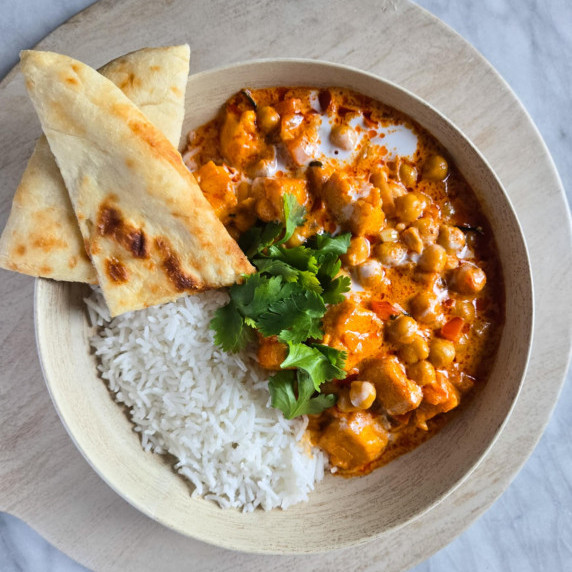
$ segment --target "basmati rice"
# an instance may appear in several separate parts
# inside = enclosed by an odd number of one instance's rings
[[[283,509],[307,499],[308,494],[323,477],[328,458],[318,449],[312,449],[304,437],[307,419],[285,420],[281,412],[271,407],[267,384],[267,376],[248,352],[232,355],[224,352],[214,344],[214,336],[208,325],[216,309],[228,300],[227,293],[214,291],[183,298],[176,302],[122,315],[111,320],[101,294],[96,288],[86,302],[91,322],[98,329],[91,341],[99,363],[99,371],[117,401],[126,405],[144,449],[160,454],[169,453],[178,459],[173,467],[195,487],[192,494],[215,502],[224,508],[237,508],[248,512],[258,507],[268,511],[279,506]]]

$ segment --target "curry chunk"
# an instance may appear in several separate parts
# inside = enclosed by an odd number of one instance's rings
[[[434,382],[430,384],[423,386],[423,394],[424,398],[423,402],[416,412],[416,420],[418,425],[427,431],[428,428],[426,422],[439,414],[448,412],[458,406],[460,402],[460,392],[447,378],[443,373],[438,371]]]
[[[231,211],[237,204],[237,198],[233,182],[227,169],[223,166],[217,166],[213,161],[209,161],[198,170],[197,174],[197,180],[203,193],[213,208],[218,218],[226,222]]]
[[[435,382],[424,385],[422,390],[424,399],[425,402],[432,405],[440,405],[443,413],[457,406],[459,402],[459,392],[455,387],[442,372],[436,372]]]
[[[255,199],[255,208],[257,216],[262,220],[267,222],[281,220],[283,219],[283,196],[286,194],[292,194],[301,205],[307,205],[309,202],[309,197],[307,189],[307,183],[305,179],[260,177],[254,180],[252,187],[252,195]]]
[[[362,307],[354,299],[347,299],[337,305],[331,306],[324,318],[323,326],[325,333],[324,342],[330,346],[347,352],[346,370],[350,370],[361,360],[372,355],[377,352],[383,340],[382,330],[383,324],[376,314]]]
[[[361,378],[372,382],[376,388],[377,400],[390,415],[400,415],[408,412],[418,407],[423,398],[422,389],[413,381],[407,377],[404,368],[396,356],[388,356],[369,360],[361,369]]]
[[[388,442],[388,434],[374,416],[364,411],[358,411],[340,415],[332,419],[319,438],[318,445],[328,453],[331,463],[335,466],[345,470],[358,468],[377,459],[383,452]]]
[[[248,110],[239,115],[235,113],[226,111],[220,135],[220,149],[223,156],[231,166],[241,169],[245,168],[257,158],[263,147],[263,142],[260,138],[256,123],[256,114],[253,110]]]
[[[265,337],[260,336],[257,354],[257,360],[262,367],[272,370],[280,370],[280,366],[286,358],[288,353],[288,346],[278,340],[277,336]]]
[[[358,236],[378,236],[383,228],[385,217],[382,207],[379,189],[365,181],[359,181],[339,172],[334,172],[322,189],[321,196],[339,224],[345,229]]]

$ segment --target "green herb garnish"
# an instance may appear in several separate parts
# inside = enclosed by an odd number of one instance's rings
[[[286,194],[283,199],[284,223],[273,222],[253,227],[241,236],[240,245],[258,272],[244,277],[243,283],[234,285],[229,289],[230,303],[218,309],[210,325],[215,332],[215,342],[227,352],[237,352],[245,347],[257,331],[265,337],[276,335],[280,341],[288,345],[288,355],[281,365],[284,370],[271,377],[269,384],[272,405],[280,409],[288,419],[308,413],[318,413],[332,406],[336,400],[335,395],[319,395],[320,387],[326,381],[344,378],[346,353],[316,342],[323,337],[322,319],[326,311],[326,305],[339,303],[350,288],[350,279],[345,276],[337,277],[341,266],[340,256],[348,250],[351,235],[347,233],[335,237],[329,234],[315,235],[303,245],[291,248],[283,246],[305,219],[305,210],[292,195]]]

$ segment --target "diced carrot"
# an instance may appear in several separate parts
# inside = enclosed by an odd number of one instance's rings
[[[453,342],[458,342],[463,332],[463,328],[465,323],[463,319],[459,317],[454,317],[447,322],[441,329],[441,336]]]
[[[393,316],[400,314],[400,311],[393,305],[386,301],[371,301],[371,307],[372,311],[382,320],[389,320]]]

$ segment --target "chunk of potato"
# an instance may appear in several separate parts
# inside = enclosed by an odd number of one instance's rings
[[[307,183],[305,179],[278,178],[262,177],[254,180],[252,187],[252,194],[256,201],[255,211],[260,219],[267,222],[272,221],[283,220],[283,198],[284,194],[292,194],[300,204],[307,205],[309,201],[309,197],[307,189]]]
[[[220,145],[222,154],[225,160],[232,166],[238,168],[243,169],[250,164],[257,158],[263,147],[263,143],[256,125],[256,113],[252,110],[248,110],[239,115],[227,111],[223,123],[220,136]]]
[[[374,416],[364,411],[348,413],[335,418],[328,424],[318,440],[318,445],[328,453],[331,463],[335,466],[345,470],[358,468],[377,459],[381,455],[388,443],[388,434]]]
[[[377,400],[390,415],[401,415],[418,407],[424,397],[421,388],[414,382],[407,377],[404,368],[396,356],[387,356],[382,358],[375,358],[368,361],[361,370],[360,378],[371,382],[376,386]]]
[[[324,318],[323,325],[325,334],[324,343],[336,348],[347,352],[346,370],[350,369],[363,359],[376,353],[383,341],[382,329],[383,323],[376,314],[362,307],[355,300],[347,299],[339,304],[330,307]]]
[[[260,337],[257,355],[257,359],[261,367],[272,370],[281,370],[280,366],[287,356],[288,352],[288,346],[277,339],[276,335],[271,337]]]
[[[449,411],[458,406],[460,402],[460,395],[458,389],[453,386],[441,372],[436,371],[436,381],[432,384],[423,386],[424,401],[416,411],[416,421],[420,428],[427,430],[427,421],[438,415]]]
[[[381,207],[381,201],[379,189],[364,181],[358,181],[338,172],[334,172],[322,189],[321,196],[324,201],[333,214],[337,222],[346,230],[350,230],[355,236],[378,236],[384,226],[385,215]]]
[[[228,171],[222,166],[217,166],[213,161],[209,161],[200,168],[196,174],[198,183],[203,193],[213,208],[218,218],[225,222],[230,212],[237,204],[237,198],[233,182]]]

